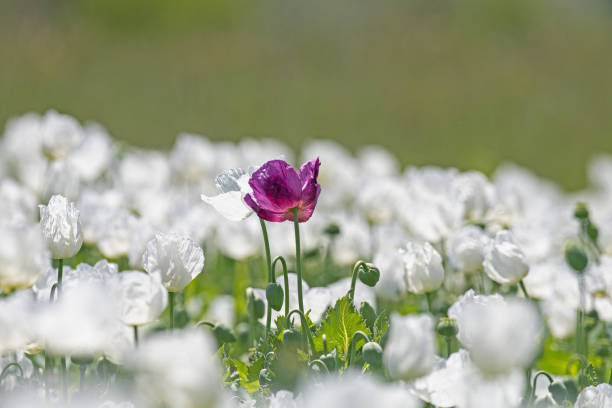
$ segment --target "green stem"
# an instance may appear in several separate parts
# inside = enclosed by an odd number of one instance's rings
[[[311,360],[310,365],[311,367],[316,365],[317,366],[323,369],[322,371],[323,371],[327,374],[329,374],[329,370],[325,363],[319,359],[316,359],[312,361]]]
[[[67,375],[66,358],[61,356],[60,361],[60,372],[62,380],[62,393],[64,401],[68,402],[68,379]]]
[[[308,341],[308,352],[310,356],[315,349],[314,342],[311,335],[310,330],[308,326],[308,322],[303,312],[297,309],[294,309],[288,314],[287,319],[287,328],[289,328],[291,323],[291,316],[295,313],[299,314],[301,321],[302,330],[305,337]]]
[[[520,279],[518,284],[522,291],[526,299],[532,300],[528,293],[526,288],[522,279]]]
[[[138,326],[134,325],[133,328],[134,341],[135,347],[138,347],[139,343],[139,339]]]
[[[84,392],[85,388],[85,377],[87,366],[85,365],[80,365],[79,368],[79,388],[81,393]]]
[[[50,302],[52,303],[56,300],[59,295],[61,291],[62,282],[63,278],[63,259],[58,259],[58,265],[57,280],[56,284],[52,286],[50,296]]]
[[[285,316],[288,316],[290,306],[289,302],[290,298],[289,293],[289,283],[287,265],[285,259],[281,256],[277,256],[272,263],[272,272],[275,277],[275,269],[277,262],[280,262],[283,269],[284,283],[284,296]]]
[[[256,320],[255,311],[255,299],[254,294],[251,289],[247,289],[248,297],[247,301],[248,309],[249,331],[249,347],[253,345],[255,341],[255,335]]]
[[[271,257],[269,241],[267,230],[265,222],[262,218],[259,218],[263,236],[266,258],[267,267],[268,271],[268,282],[270,283],[274,282],[274,278],[271,261]],[[270,330],[271,324],[271,306],[268,302],[267,309],[267,314],[265,334],[265,338],[267,339]]]
[[[426,292],[425,294],[428,308],[428,312],[431,314],[433,314],[432,303],[431,294],[430,292]]]
[[[537,380],[539,376],[543,375],[548,379],[550,383],[551,383],[555,382],[551,375],[544,371],[538,371],[533,378],[533,380],[531,388],[531,397],[529,401],[528,402],[534,401],[535,399],[535,394],[536,390]]]
[[[296,207],[293,211],[294,215],[294,222],[295,242],[296,254],[297,276],[298,307],[300,311],[304,313],[303,299],[302,290],[302,272],[301,251],[300,240],[299,223],[298,210]]]
[[[21,366],[16,362],[12,362],[8,364],[4,367],[4,368],[0,374],[0,382],[2,382],[7,375],[10,368],[14,367],[18,369],[20,378],[21,377],[23,377],[23,370]]]
[[[452,337],[448,336],[445,336],[445,338],[447,349],[447,358],[449,358],[452,352]]]
[[[369,338],[364,332],[360,331],[356,331],[353,335],[351,339],[351,341],[348,352],[347,351],[348,356],[346,360],[345,368],[351,367],[350,366],[351,362],[353,358],[353,356],[355,352],[357,337],[362,337],[365,341],[367,344],[370,340]]]
[[[168,292],[169,298],[169,304],[170,330],[172,331],[174,328],[174,308],[175,296],[175,292]]]
[[[206,320],[202,321],[201,321],[196,324],[196,327],[201,327],[199,326],[205,325],[210,327],[214,329],[216,326],[215,324],[209,321],[204,321]]]
[[[354,297],[357,279],[359,271],[362,268],[366,268],[366,262],[362,260],[358,260],[355,264],[353,268],[351,283],[350,289],[348,293],[348,296],[351,301],[355,300],[354,299]]]

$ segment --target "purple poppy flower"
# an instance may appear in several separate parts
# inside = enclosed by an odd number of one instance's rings
[[[319,157],[303,164],[298,173],[292,166],[282,160],[271,160],[262,165],[250,178],[249,183],[253,191],[244,197],[246,204],[254,210],[259,217],[267,221],[278,222],[293,220],[293,210],[298,208],[298,222],[306,222],[314,211],[321,188],[317,181],[318,172],[320,164]]]

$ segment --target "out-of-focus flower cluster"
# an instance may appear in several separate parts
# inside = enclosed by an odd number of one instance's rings
[[[580,308],[597,323],[593,344],[603,344],[612,334],[612,156],[599,156],[589,165],[590,188],[572,194],[516,165],[503,163],[490,178],[476,171],[461,172],[453,168],[402,166],[392,154],[380,146],[361,147],[354,155],[335,142],[322,140],[306,142],[299,154],[275,140],[245,140],[239,143],[214,142],[200,135],[180,134],[169,152],[129,148],[115,141],[100,124],[84,123],[51,110],[43,115],[29,114],[9,120],[0,143],[0,369],[0,398],[4,407],[63,406],[55,363],[68,356],[71,406],[80,407],[342,407],[419,407],[427,403],[439,407],[522,407],[537,400],[563,406],[548,386],[535,386],[532,399],[526,399],[525,371],[564,367],[550,379],[559,382],[571,376],[571,354],[558,351],[557,361],[549,356],[575,339]],[[351,286],[350,268],[358,259],[368,259],[380,270],[380,279],[374,288],[358,282],[352,304],[361,312],[365,304],[388,314],[388,330],[375,341],[382,345],[381,370],[360,375],[357,369],[336,369],[343,375],[302,375],[291,389],[266,385],[264,357],[244,346],[239,361],[221,346],[220,328],[225,328],[244,345],[248,312],[259,304],[267,305],[265,285],[251,276],[263,273],[263,243],[257,214],[261,212],[253,191],[248,180],[270,158],[301,163],[316,157],[320,192],[302,186],[304,205],[302,247],[308,272],[303,286],[304,302],[314,333]],[[566,245],[582,228],[573,211],[577,202],[588,202],[591,222],[597,226],[597,262],[590,262],[582,275],[567,264]],[[289,260],[288,289],[282,275],[275,279],[288,295],[290,310],[298,307],[292,227],[272,222],[268,226],[271,251]],[[612,407],[612,386],[604,384],[577,388],[575,407]],[[169,294],[180,293],[181,329],[164,330]],[[435,330],[440,316],[455,319],[456,341],[445,351],[447,335]],[[600,353],[598,370],[612,367],[609,354]],[[57,286],[58,260],[64,261],[62,286]],[[272,328],[277,328],[282,311],[271,310]],[[265,326],[266,310],[254,317]],[[287,210],[271,220],[292,218]],[[215,330],[195,323],[205,318]],[[218,283],[223,277],[233,280],[225,287]]]

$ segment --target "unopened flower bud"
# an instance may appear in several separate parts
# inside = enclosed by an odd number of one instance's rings
[[[380,272],[378,268],[369,262],[365,267],[359,269],[359,278],[361,282],[370,287],[374,287],[378,281],[380,277]]]
[[[558,405],[562,405],[567,398],[568,392],[564,384],[560,382],[554,382],[549,385],[548,390],[552,396],[554,400]]]
[[[588,219],[589,217],[589,213],[587,205],[583,202],[577,202],[575,206],[574,213],[574,217],[578,219]]]
[[[323,231],[326,235],[332,236],[336,236],[340,234],[340,228],[337,224],[333,223],[331,223],[325,227]]]
[[[588,263],[588,259],[585,251],[582,245],[578,240],[574,239],[568,241],[565,247],[565,258],[567,263],[577,272],[581,273],[585,270]]]
[[[438,323],[436,329],[438,334],[445,337],[453,337],[457,335],[458,331],[456,320],[451,318],[442,317]]]
[[[296,347],[300,344],[301,340],[301,334],[295,329],[287,329],[283,331],[282,339],[283,337],[283,344],[287,346],[291,346]]]
[[[236,341],[236,337],[230,328],[223,324],[219,323],[213,328],[213,333],[217,340],[219,344],[231,343]]]
[[[383,351],[381,347],[378,343],[374,342],[368,342],[363,346],[362,351],[363,360],[365,361],[373,367],[378,368],[382,366],[382,361]]]
[[[591,222],[589,221],[586,225],[586,230],[587,234],[591,240],[595,242],[598,239],[599,235],[599,231],[597,227]]]
[[[273,310],[279,311],[282,307],[284,298],[284,294],[282,286],[280,284],[273,282],[268,283],[266,290],[266,298],[268,303]]]

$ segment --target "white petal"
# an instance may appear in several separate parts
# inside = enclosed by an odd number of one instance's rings
[[[219,194],[220,195],[210,197],[205,195],[201,195],[201,199],[206,203],[211,205],[215,210],[227,219],[231,221],[238,221],[246,219],[252,212],[252,210],[246,206],[242,199],[242,194],[238,191],[230,191],[230,192]]]

